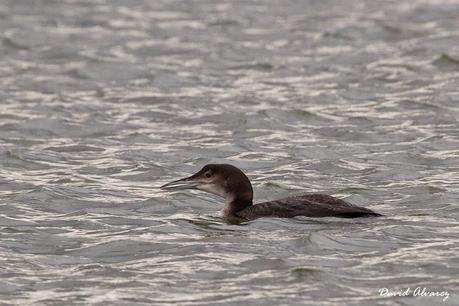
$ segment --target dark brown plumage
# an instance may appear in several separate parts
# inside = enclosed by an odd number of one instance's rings
[[[239,217],[250,220],[262,217],[274,217],[289,218],[297,216],[318,217],[325,217],[329,216],[347,218],[351,218],[371,216],[381,216],[369,209],[357,206],[345,201],[328,195],[320,194],[305,194],[303,195],[289,197],[278,200],[260,203],[246,207],[246,208],[236,213]]]

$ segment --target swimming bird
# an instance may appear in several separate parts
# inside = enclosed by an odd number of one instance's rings
[[[177,180],[166,184],[160,187],[163,190],[172,190],[195,189],[207,192],[225,198],[225,204],[223,212],[223,216],[227,218],[235,218],[249,220],[265,217],[292,218],[296,216],[319,217],[335,217],[350,218],[374,216],[382,216],[369,209],[357,206],[343,200],[324,194],[316,194],[312,193],[289,197],[277,200],[253,204],[253,190],[249,179],[240,169],[232,165],[226,164],[207,164],[200,171],[188,177]]]

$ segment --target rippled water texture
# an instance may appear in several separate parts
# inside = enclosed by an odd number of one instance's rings
[[[459,3],[455,1],[362,1],[284,1],[62,0],[50,1],[2,0],[0,10],[0,305],[138,304],[223,305],[458,305],[459,92]],[[194,192],[162,193],[157,186],[195,171],[210,162],[230,162],[245,170],[253,182],[257,202],[303,192],[325,192],[382,213],[386,217],[348,220],[326,218],[262,219],[239,225],[227,224],[218,216],[223,204],[216,197]],[[379,288],[414,290],[418,286],[451,294],[443,304],[440,297],[380,297]]]

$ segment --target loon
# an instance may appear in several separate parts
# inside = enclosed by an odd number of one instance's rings
[[[343,200],[324,194],[312,194],[312,193],[289,197],[277,200],[260,203],[253,205],[253,190],[249,179],[242,171],[233,165],[225,164],[207,164],[200,171],[188,177],[173,181],[160,187],[163,190],[172,190],[195,189],[207,192],[225,198],[225,204],[223,212],[223,217],[228,218],[234,218],[246,220],[252,220],[263,217],[291,218],[296,216],[319,217],[333,217],[350,218],[374,216],[381,216],[381,215],[369,209],[357,206]]]

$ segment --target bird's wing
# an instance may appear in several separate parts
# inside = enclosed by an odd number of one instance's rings
[[[336,217],[345,217],[349,218],[367,216],[376,216],[380,215],[369,209],[357,206],[345,201],[328,195],[320,194],[305,194],[303,195],[295,196],[268,202],[265,202],[253,205],[241,211],[237,212],[237,216],[250,220],[262,217],[275,217],[288,218],[296,216],[321,217],[333,216]]]

